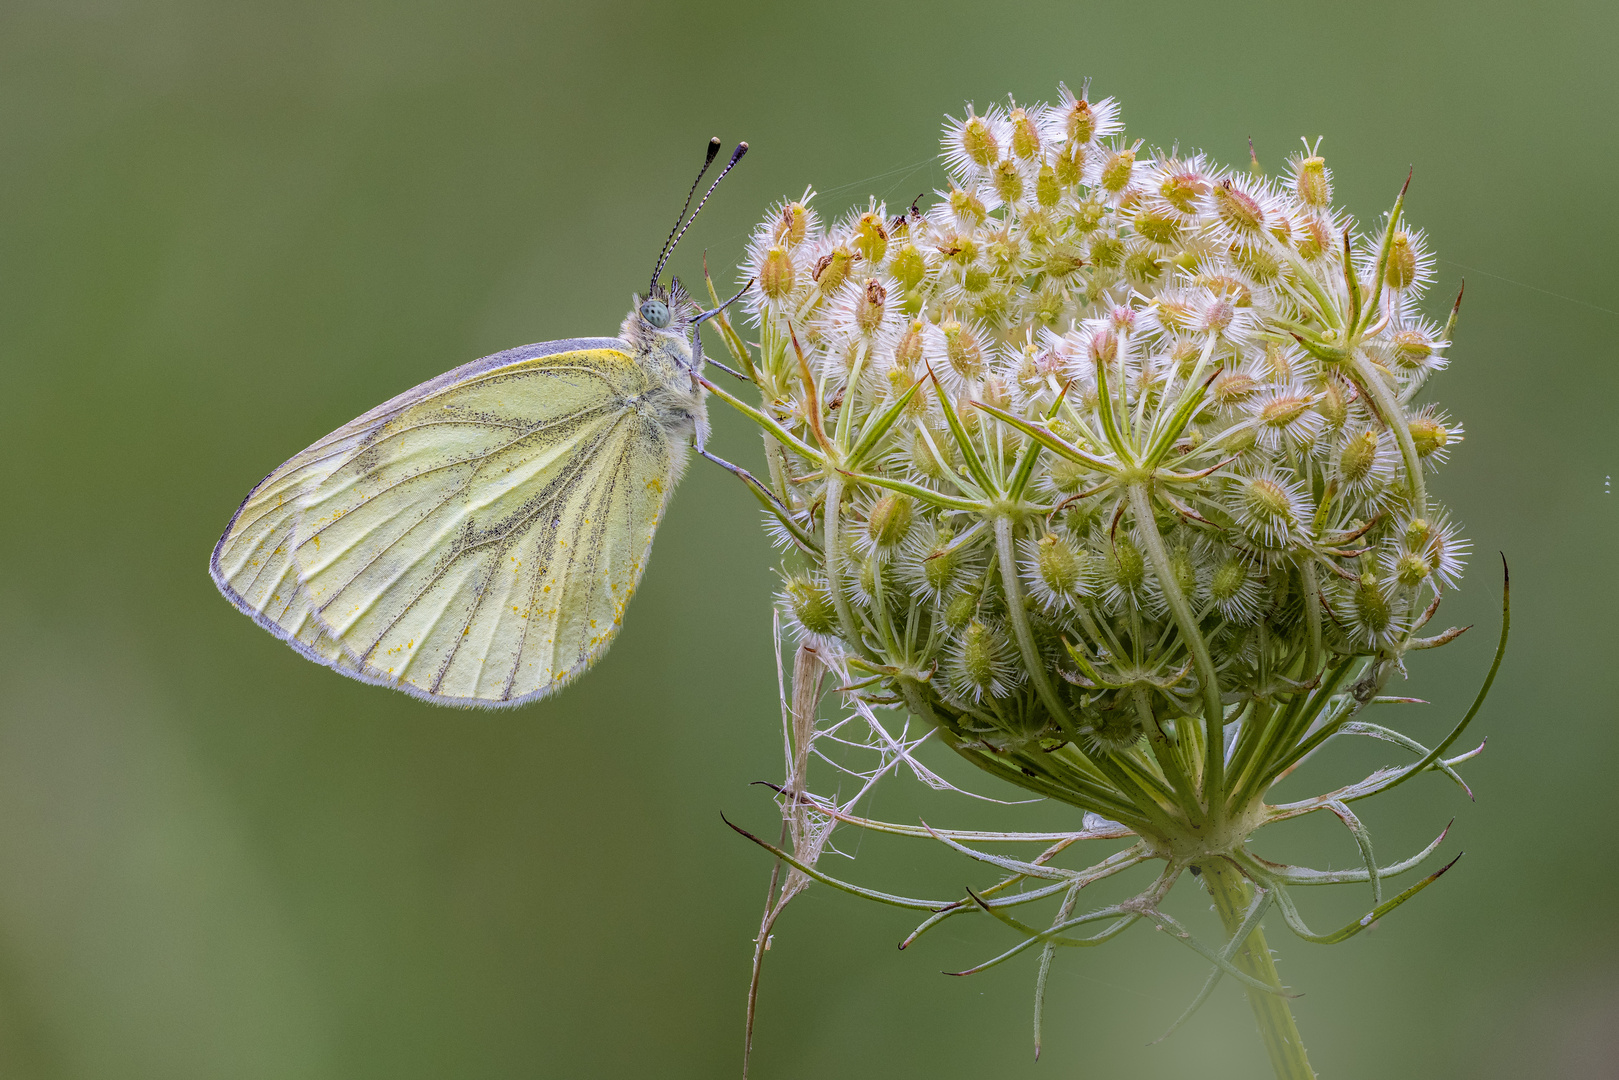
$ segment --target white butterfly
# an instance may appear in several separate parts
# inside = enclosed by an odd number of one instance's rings
[[[523,346],[477,360],[421,384],[338,429],[281,465],[248,494],[213,551],[210,570],[217,586],[237,607],[306,656],[360,681],[387,685],[442,704],[505,708],[543,697],[573,679],[606,652],[646,564],[655,528],[685,464],[689,439],[702,451],[707,429],[699,323],[724,308],[701,313],[678,286],[660,288],[656,278],[683,230],[678,218],[645,300],[638,299],[616,338],[571,339]],[[746,152],[742,143],[721,176]],[[711,142],[706,169],[720,144]]]

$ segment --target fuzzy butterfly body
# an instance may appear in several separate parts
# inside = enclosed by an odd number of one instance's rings
[[[694,305],[676,288],[657,289],[626,318],[619,338],[574,339],[524,346],[477,360],[415,387],[338,429],[281,465],[249,493],[212,553],[211,576],[230,602],[306,656],[361,681],[384,684],[442,704],[494,707],[514,706],[552,693],[592,664],[611,643],[648,558],[653,533],[686,461],[689,439],[701,446],[707,429]]]

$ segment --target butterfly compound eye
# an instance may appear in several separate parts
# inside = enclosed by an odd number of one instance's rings
[[[639,311],[642,318],[656,328],[662,329],[668,327],[670,320],[670,313],[666,304],[659,300],[652,299],[646,301],[640,306]]]

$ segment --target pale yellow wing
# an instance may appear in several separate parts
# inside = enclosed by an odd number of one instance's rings
[[[559,687],[606,651],[645,564],[650,542],[685,453],[660,425],[637,409],[647,378],[616,339],[585,339],[526,347],[467,365],[382,405],[293,458],[253,490],[215,551],[214,577],[231,600],[306,655],[364,681],[385,683],[441,703],[498,706],[529,701]]]

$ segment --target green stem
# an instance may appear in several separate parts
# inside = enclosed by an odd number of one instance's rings
[[[1247,986],[1246,992],[1277,1080],[1316,1080],[1310,1065],[1286,997]],[[1253,890],[1233,864],[1221,857],[1198,864],[1206,885],[1228,934],[1234,934],[1239,930],[1253,901]],[[1232,961],[1239,970],[1268,985],[1280,989],[1282,985],[1261,928],[1255,927]]]
[[[1221,824],[1225,813],[1224,738],[1224,708],[1220,699],[1220,687],[1209,650],[1197,620],[1174,577],[1167,550],[1157,528],[1147,487],[1142,483],[1133,483],[1129,489],[1130,505],[1166,602],[1194,661],[1204,705],[1206,728],[1205,761],[1203,779],[1204,808],[1213,824]]]

